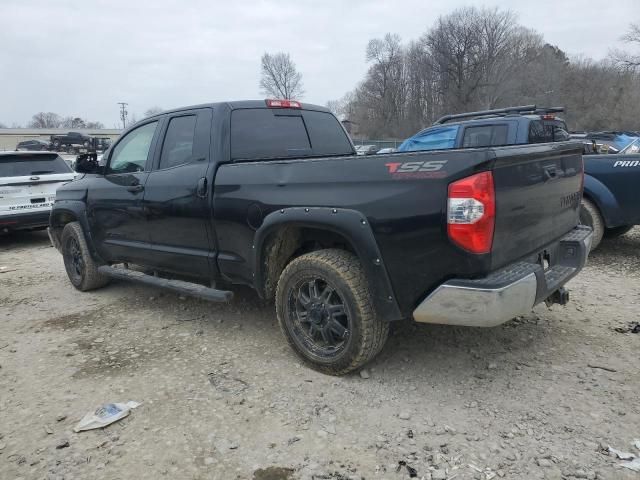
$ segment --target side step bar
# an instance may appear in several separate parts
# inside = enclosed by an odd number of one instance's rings
[[[146,274],[142,272],[131,270],[124,268],[117,268],[105,265],[97,268],[100,273],[113,278],[133,281],[173,291],[182,294],[200,298],[214,302],[229,302],[233,297],[234,292],[214,289],[195,283],[188,282],[180,280],[166,279]]]

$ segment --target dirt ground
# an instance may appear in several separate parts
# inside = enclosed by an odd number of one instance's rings
[[[23,233],[0,239],[0,479],[317,479],[405,479],[414,474],[417,479],[640,479],[640,474],[619,466],[621,462],[601,450],[608,445],[640,455],[631,443],[640,436],[640,334],[621,333],[640,317],[640,227],[617,240],[606,240],[591,257],[589,265],[570,285],[572,300],[566,307],[537,307],[533,313],[491,330],[399,323],[382,353],[364,373],[335,379],[304,368],[288,347],[277,326],[272,306],[262,305],[250,290],[239,290],[232,305],[218,305],[117,281],[101,290],[81,294],[69,284],[58,252],[50,246],[45,232]],[[126,402],[131,399],[143,403],[128,417],[104,429],[73,434],[74,425],[87,412],[106,402]]]

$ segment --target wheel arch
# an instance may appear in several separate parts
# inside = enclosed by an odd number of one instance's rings
[[[613,192],[603,183],[591,175],[585,174],[583,197],[591,201],[598,209],[606,227],[609,228],[618,226],[624,223],[619,213],[621,210]]]
[[[275,292],[277,281],[285,266],[294,258],[304,253],[322,248],[342,248],[355,254],[360,261],[366,274],[372,297],[378,313],[384,320],[397,320],[403,318],[397,303],[384,263],[368,221],[365,216],[355,210],[317,207],[294,207],[275,211],[266,216],[262,224],[255,234],[252,249],[253,257],[254,287],[263,298],[271,298]]]
[[[49,231],[55,242],[60,243],[63,229],[69,223],[74,222],[78,222],[82,230],[91,256],[97,261],[102,261],[94,246],[89,226],[88,220],[84,203],[75,201],[64,201],[57,202],[51,212],[50,219]]]

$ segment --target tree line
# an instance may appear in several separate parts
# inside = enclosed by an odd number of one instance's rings
[[[368,138],[404,138],[431,124],[441,115],[528,104],[566,107],[565,118],[571,130],[640,130],[640,56],[621,51],[612,51],[608,59],[597,61],[587,58],[570,58],[559,48],[545,42],[541,34],[518,23],[514,14],[507,10],[466,7],[439,18],[419,39],[403,43],[398,35],[390,33],[381,38],[369,40],[365,54],[369,67],[365,77],[356,88],[339,100],[327,103],[332,110],[356,123],[359,134]],[[640,26],[632,24],[623,41],[640,46]]]
[[[27,124],[27,128],[41,129],[54,128],[85,129],[104,129],[105,125],[101,122],[97,121],[91,121],[75,116],[68,116],[64,117],[54,112],[38,112],[32,116],[31,120]],[[162,112],[162,107],[154,106],[147,109],[144,113],[144,117],[148,117],[156,114]],[[128,125],[136,123],[137,119],[134,113],[126,119]],[[0,128],[7,128],[6,125],[0,122]],[[15,124],[10,128],[21,128],[19,125]]]

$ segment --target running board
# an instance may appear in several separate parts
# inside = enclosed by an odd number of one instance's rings
[[[121,268],[117,268],[107,265],[98,267],[98,272],[102,274],[113,278],[133,281],[173,291],[182,294],[200,298],[214,302],[229,302],[233,297],[234,292],[214,289],[195,283],[188,282],[180,280],[167,279],[146,274],[142,272]]]

